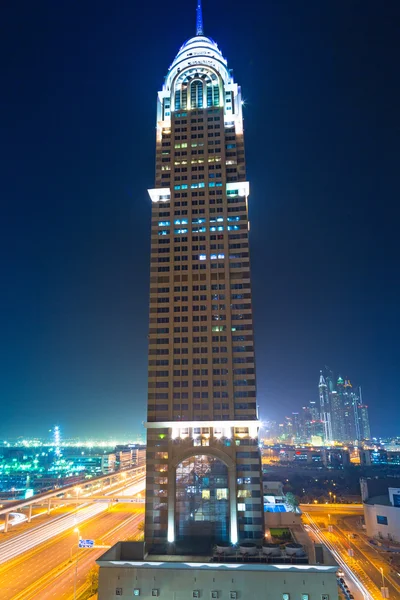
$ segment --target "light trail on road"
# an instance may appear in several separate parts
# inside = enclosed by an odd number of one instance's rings
[[[310,529],[318,540],[327,547],[348,578],[352,581],[365,600],[375,600],[375,595],[372,595],[362,582],[359,579],[346,562],[338,551],[322,532],[309,513],[304,512],[303,514],[308,518]]]
[[[21,523],[26,521],[27,519],[26,515],[20,513],[16,513],[13,512],[9,513],[9,526],[14,526]],[[4,530],[5,526],[4,524],[0,526],[0,531]]]
[[[0,567],[0,600],[70,600],[74,587],[76,561],[78,558],[77,589],[85,584],[87,575],[98,555],[105,552],[105,548],[78,549],[78,537],[77,532],[70,530],[37,547]],[[139,531],[138,526],[144,516],[143,507],[139,508],[130,504],[121,505],[116,503],[110,511],[106,511],[81,525],[79,533],[84,539],[93,539],[98,546],[111,545],[117,541],[136,536]]]
[[[106,503],[97,503],[92,505],[85,505],[75,512],[63,515],[50,522],[21,534],[15,538],[0,544],[0,565],[37,546],[66,531],[77,526],[87,520],[107,510],[108,506]],[[132,495],[142,492],[145,488],[145,477],[142,480],[128,485],[128,487],[123,489],[129,490]],[[114,490],[106,494],[111,496],[120,490]]]

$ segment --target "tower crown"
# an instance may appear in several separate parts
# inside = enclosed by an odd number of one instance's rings
[[[215,41],[203,34],[199,34],[189,39],[182,45],[170,67],[165,82],[164,89],[167,91],[174,91],[174,88],[181,83],[186,74],[192,78],[198,74],[201,76],[207,72],[216,80],[221,78],[223,84],[234,82],[228,70],[227,61],[223,56]]]

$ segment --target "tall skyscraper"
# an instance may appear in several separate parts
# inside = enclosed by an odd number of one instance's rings
[[[333,439],[332,431],[331,416],[331,410],[329,393],[327,384],[321,370],[320,374],[319,385],[319,395],[321,415],[321,420],[324,425],[324,441],[329,444]]]
[[[369,420],[368,405],[363,404],[361,387],[359,387],[358,399],[357,408],[357,416],[359,437],[357,438],[360,440],[370,440],[371,436]]]
[[[360,438],[358,439],[365,440],[371,440],[371,435],[369,422],[368,407],[367,405],[358,405],[358,413],[360,428]]]
[[[204,34],[201,5],[198,1],[195,36],[185,42],[172,62],[157,100],[155,188],[149,191],[152,205],[147,440],[147,466],[145,538],[148,544],[193,541],[198,537],[230,541],[261,538],[263,534],[263,517],[260,455],[257,436],[258,431],[248,230],[248,206],[249,184],[246,178],[241,91],[216,43]]]

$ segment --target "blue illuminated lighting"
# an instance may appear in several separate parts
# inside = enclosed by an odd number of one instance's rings
[[[229,226],[227,227],[228,231],[237,230],[238,230],[241,228],[237,225],[232,225],[234,226]]]
[[[225,257],[225,255],[223,254],[218,254],[218,259],[224,259]]]
[[[187,225],[188,223],[188,219],[187,219],[181,218],[183,219],[175,219],[174,222],[175,225]]]
[[[183,234],[188,233],[188,229],[175,229],[174,232],[174,234]]]
[[[240,219],[240,217],[238,216],[229,216],[231,217],[227,217],[227,221],[239,221]]]
[[[217,255],[215,254],[211,254],[210,256],[211,260],[213,260],[217,259]]]
[[[170,230],[160,230],[159,232],[158,230],[158,235],[165,236],[163,235],[168,235],[170,234]]]
[[[198,0],[198,2],[196,10],[196,35],[198,36],[202,36],[203,34],[203,20],[202,11],[201,0]]]
[[[170,226],[170,221],[159,221],[158,224],[159,227]]]
[[[206,260],[206,255],[202,254],[200,255],[199,256],[199,260]]]
[[[215,182],[210,182],[209,185],[209,187],[215,187]]]
[[[224,218],[222,217],[218,217],[217,220],[217,222],[223,222]]]

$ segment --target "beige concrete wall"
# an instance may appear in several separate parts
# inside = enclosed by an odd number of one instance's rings
[[[288,512],[280,512],[276,513],[268,512],[264,512],[265,520],[265,527],[279,527],[283,526],[285,527],[293,525],[301,525],[301,517],[299,514]]]
[[[133,599],[135,589],[139,590],[139,597],[143,600],[158,597],[164,600],[188,600],[197,597],[208,600],[213,597],[211,593],[216,591],[220,600],[251,600],[255,599],[272,600],[282,600],[284,594],[289,594],[290,600],[307,600],[304,594],[308,594],[308,600],[337,600],[338,590],[335,572],[308,572],[304,570],[297,572],[289,572],[287,566],[272,572],[268,566],[265,570],[245,570],[245,565],[234,565],[238,568],[221,570],[216,563],[205,569],[176,569],[171,563],[168,568],[118,567],[101,567],[99,581],[99,600]],[[116,595],[116,589],[122,590],[120,594]],[[231,594],[236,591],[236,596]]]

